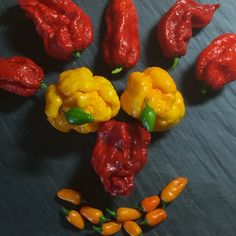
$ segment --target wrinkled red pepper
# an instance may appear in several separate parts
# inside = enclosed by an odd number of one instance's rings
[[[16,56],[17,57],[5,58],[0,58],[0,88],[20,96],[30,96],[36,93],[38,90],[42,81],[44,78],[44,74],[43,70],[30,59],[24,57],[20,57]]]
[[[222,88],[226,84],[236,79],[236,33],[227,33],[219,36],[211,42],[211,44],[202,51],[199,56],[196,64],[195,73],[197,80],[204,82],[204,84],[208,86],[213,90],[218,90]]]
[[[138,25],[138,18],[136,9],[133,0],[111,0],[106,10],[106,23],[107,29],[104,37],[103,46],[103,55],[105,63],[107,64],[112,68],[116,68],[121,67],[127,69],[132,67],[136,65],[139,59],[140,53],[140,43]]]
[[[151,135],[138,123],[130,124],[113,120],[111,120],[102,124],[99,129],[97,135],[97,140],[92,157],[92,164],[96,172],[100,177],[106,191],[115,196],[120,195],[126,195],[130,194],[134,186],[134,176],[143,168],[147,161],[147,148],[151,140]]]
[[[87,48],[91,43],[93,39],[93,31],[91,23],[89,16],[84,13],[83,10],[70,0],[17,0],[23,10],[25,10],[27,17],[31,18],[34,22],[37,31],[39,35],[43,38],[44,46],[46,51],[50,56],[59,60],[68,60],[72,58],[73,53],[81,51]]]
[[[186,54],[188,42],[192,36],[192,28],[203,28],[211,22],[213,16],[216,9],[220,7],[220,4],[202,4],[197,2],[193,0],[177,0],[175,4],[171,7],[161,19],[157,27],[157,38],[161,48],[163,55],[167,58],[175,58],[180,57]]]

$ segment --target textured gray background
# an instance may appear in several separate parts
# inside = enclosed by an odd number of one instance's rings
[[[0,236],[37,236],[94,235],[89,231],[78,232],[65,221],[59,212],[62,203],[56,200],[55,195],[56,191],[64,187],[72,187],[78,189],[92,205],[100,208],[121,206],[133,206],[145,196],[157,193],[168,181],[177,176],[185,176],[190,179],[188,186],[182,195],[168,210],[169,219],[160,226],[145,232],[145,235],[180,236],[236,236],[236,230],[236,154],[236,105],[235,101],[236,82],[226,86],[222,91],[216,94],[209,93],[205,98],[199,94],[199,88],[194,79],[193,69],[196,57],[204,47],[218,35],[224,32],[236,32],[236,0],[230,0],[224,1],[216,0],[222,4],[221,8],[217,11],[211,24],[201,31],[194,32],[194,37],[190,42],[187,55],[181,59],[179,66],[175,71],[170,70],[177,83],[179,90],[183,92],[186,105],[186,116],[179,126],[163,134],[154,134],[152,143],[149,149],[149,162],[136,178],[136,186],[134,192],[128,197],[113,198],[105,194],[101,185],[91,166],[91,153],[95,140],[95,134],[87,135],[81,135],[73,132],[66,134],[61,133],[51,127],[47,122],[44,113],[44,98],[42,90],[33,98],[23,98],[1,91],[0,98]],[[8,57],[14,55],[21,55],[30,57],[43,67],[47,76],[46,83],[57,82],[58,74],[64,70],[81,66],[86,66],[90,68],[97,74],[108,76],[106,66],[102,63],[100,47],[104,28],[103,12],[109,0],[84,0],[76,1],[92,18],[95,31],[95,39],[93,43],[82,55],[81,59],[65,63],[58,62],[48,57],[43,50],[41,39],[37,36],[32,23],[26,19],[14,0],[0,0],[0,57]],[[133,70],[142,70],[148,66],[161,66],[168,69],[168,63],[162,57],[155,39],[155,27],[162,14],[173,4],[175,0],[135,0],[140,20],[140,27],[142,47],[142,53],[139,63]],[[119,92],[125,87],[127,77],[131,71],[119,77],[111,78],[114,85]],[[127,116],[121,112],[117,119],[128,120]],[[213,0],[207,0],[213,4]]]

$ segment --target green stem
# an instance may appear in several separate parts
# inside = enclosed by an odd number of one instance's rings
[[[80,125],[93,122],[94,121],[94,117],[88,113],[83,110],[83,109],[76,107],[74,108],[72,108],[65,112],[65,116],[68,123],[71,124],[76,125]]]
[[[41,89],[46,90],[48,87],[43,80],[42,82],[41,80],[40,87]]]
[[[162,199],[160,205],[163,210],[169,205],[169,203],[163,200]]]
[[[116,74],[120,73],[123,69],[123,67],[119,67],[115,68],[111,73],[113,74]]]
[[[204,95],[207,93],[207,87],[204,85],[202,85],[201,88],[201,94]]]
[[[151,108],[148,104],[147,102],[146,105],[143,111],[141,112],[140,119],[144,127],[150,132],[152,132],[154,130],[156,122],[156,114],[153,108]]]
[[[73,57],[76,58],[80,58],[81,56],[81,55],[79,51],[75,51],[73,54]]]
[[[102,228],[100,227],[93,226],[92,228],[97,232],[102,235]]]
[[[68,210],[65,208],[63,206],[61,210],[64,215],[67,216],[69,215],[69,210]]]
[[[99,223],[102,224],[108,222],[110,219],[104,216],[101,216],[100,219]]]
[[[175,57],[172,65],[172,69],[175,69],[179,63],[179,57]]]
[[[139,223],[142,227],[143,226],[148,225],[148,221],[145,219]]]
[[[117,215],[115,211],[112,211],[108,209],[105,210],[108,212],[109,216],[110,215],[114,218],[116,219],[117,217]]]

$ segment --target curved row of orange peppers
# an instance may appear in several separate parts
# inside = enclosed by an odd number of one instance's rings
[[[136,208],[119,207],[116,211],[107,210],[109,217],[113,218],[112,220],[105,216],[101,210],[82,204],[85,202],[82,197],[80,193],[71,189],[63,189],[57,192],[57,197],[63,200],[71,203],[78,206],[80,205],[79,211],[75,210],[68,210],[63,207],[63,212],[69,222],[77,228],[81,230],[85,229],[85,219],[97,226],[93,226],[93,229],[101,235],[113,235],[121,230],[122,226],[128,235],[133,236],[139,236],[143,235],[141,226],[146,226],[153,227],[159,224],[164,221],[167,217],[167,213],[165,209],[168,205],[174,201],[181,193],[185,187],[188,181],[185,177],[180,177],[173,179],[170,183],[165,186],[159,195],[155,195],[144,198]],[[136,222],[134,221],[141,219],[144,213],[145,215],[142,221]]]

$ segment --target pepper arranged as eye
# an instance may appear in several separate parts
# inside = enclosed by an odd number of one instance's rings
[[[144,126],[149,132],[154,131],[163,131],[167,130],[181,121],[185,113],[185,107],[182,95],[177,89],[174,81],[168,73],[168,72],[158,67],[151,67],[142,72],[134,72],[130,75],[128,79],[128,83],[126,88],[122,94],[120,100],[122,109],[127,112],[131,116],[141,120]]]
[[[46,105],[45,112],[48,118],[48,121],[57,129],[63,132],[67,132],[73,129],[81,133],[87,133],[96,131],[99,127],[99,123],[109,120],[117,114],[120,108],[120,102],[116,92],[110,81],[100,76],[93,76],[92,72],[84,67],[63,72],[60,76],[59,82],[57,84],[53,84],[48,87],[46,94]]]

